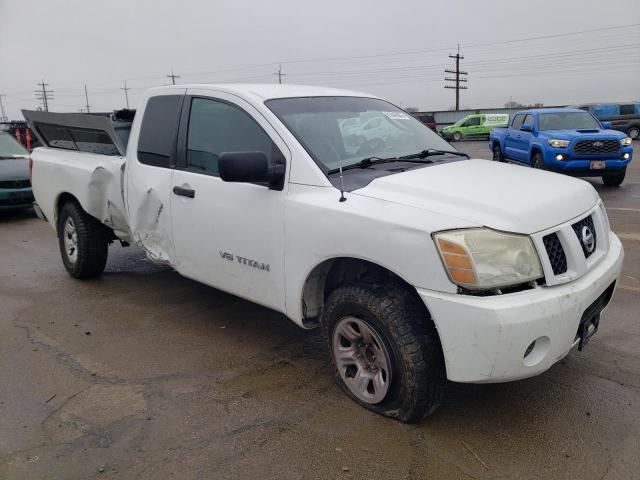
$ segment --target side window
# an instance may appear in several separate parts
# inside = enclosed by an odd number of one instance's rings
[[[519,114],[515,116],[511,126],[512,130],[513,129],[519,130],[523,123],[524,118],[524,114]]]
[[[522,124],[528,124],[532,127],[534,126],[534,122],[533,117],[531,114],[527,114],[524,118],[522,122]]]
[[[141,163],[154,166],[169,168],[175,155],[178,126],[183,97],[178,95],[168,95],[166,96],[158,96],[150,98],[145,109],[138,141],[138,159]]]
[[[637,112],[635,112],[635,107],[632,103],[627,105],[620,105],[620,115],[633,115]]]
[[[219,155],[224,152],[260,151],[265,153],[270,163],[281,160],[282,155],[270,138],[251,116],[239,108],[221,101],[199,98],[193,98],[191,106],[187,142],[186,168],[219,176],[218,161]]]
[[[480,125],[480,120],[482,119],[478,116],[474,117],[473,117],[466,121],[465,126],[475,126]]]

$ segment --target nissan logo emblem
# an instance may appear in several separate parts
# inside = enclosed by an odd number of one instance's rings
[[[595,238],[593,233],[588,226],[583,226],[581,232],[581,240],[583,245],[588,253],[592,253],[595,247]]]

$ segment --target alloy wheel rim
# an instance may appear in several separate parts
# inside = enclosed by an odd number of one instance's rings
[[[359,399],[368,404],[377,404],[384,400],[389,390],[392,378],[392,373],[389,354],[385,345],[378,334],[366,323],[358,318],[348,316],[338,321],[334,330],[333,339],[333,354],[336,366],[347,388]]]
[[[72,264],[76,262],[78,253],[77,248],[78,241],[76,227],[73,218],[69,217],[65,222],[63,232],[63,236],[65,251],[66,255],[68,259]]]

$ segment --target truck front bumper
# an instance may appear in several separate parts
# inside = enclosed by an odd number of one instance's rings
[[[544,286],[515,293],[482,297],[458,294],[450,294],[418,289],[418,293],[428,308],[437,327],[443,349],[448,377],[450,381],[473,383],[493,383],[510,381],[534,376],[545,371],[562,358],[578,343],[577,334],[581,319],[587,308],[602,297],[609,301],[611,290],[620,274],[624,254],[621,241],[611,232],[609,252],[593,269],[575,281],[551,287]],[[535,340],[534,348],[524,355]]]

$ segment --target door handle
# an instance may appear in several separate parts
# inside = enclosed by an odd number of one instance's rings
[[[195,196],[195,190],[188,188],[178,186],[174,186],[173,189],[173,193],[176,195],[182,196],[190,198],[194,198]]]

